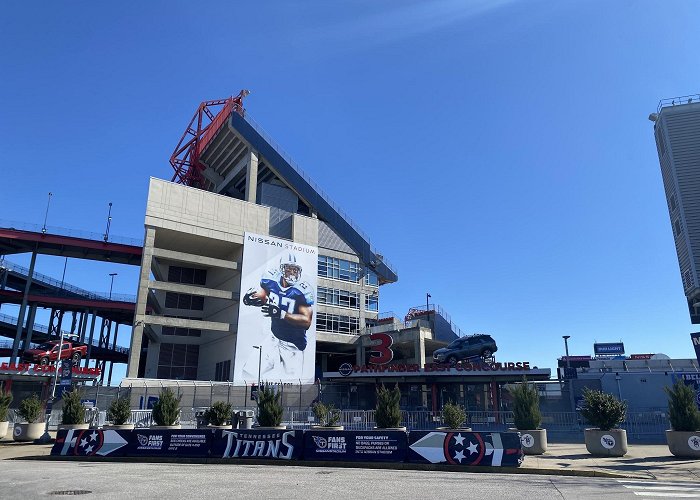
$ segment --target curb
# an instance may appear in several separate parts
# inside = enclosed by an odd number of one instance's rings
[[[518,467],[468,466],[456,466],[444,464],[436,464],[364,462],[290,461],[252,459],[238,460],[234,459],[212,458],[151,457],[73,457],[44,455],[10,458],[6,460],[25,460],[75,462],[99,462],[173,464],[203,464],[256,465],[292,466],[313,467],[354,468],[388,470],[405,470],[480,473],[519,474],[583,477],[593,477],[627,479],[649,479],[645,476],[634,475],[595,470],[557,469]]]

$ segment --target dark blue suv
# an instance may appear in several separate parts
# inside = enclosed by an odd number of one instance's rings
[[[446,347],[438,349],[433,353],[433,361],[442,363],[456,364],[458,361],[470,358],[479,357],[486,359],[492,357],[497,350],[497,346],[495,341],[490,335],[484,334],[477,334],[456,339]]]

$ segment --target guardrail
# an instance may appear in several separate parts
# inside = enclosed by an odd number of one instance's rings
[[[700,94],[692,94],[690,95],[682,96],[678,97],[670,98],[660,100],[657,109],[657,113],[661,111],[662,108],[675,106],[677,105],[690,104],[694,102],[700,102]]]
[[[50,295],[61,295],[61,291],[69,292],[91,300],[103,300],[136,303],[136,296],[129,294],[122,294],[103,292],[92,292],[67,283],[35,271],[32,275],[32,280],[58,288],[58,290],[50,292]],[[9,261],[5,259],[0,259],[0,271],[4,268],[27,277],[29,274],[29,269],[18,264]],[[34,291],[34,294],[44,295],[43,293]]]
[[[106,241],[104,233],[99,233],[53,226],[46,226],[45,231],[43,226],[36,224],[27,223],[0,219],[0,228],[49,234],[50,235],[58,235],[71,237],[126,245],[143,247],[143,239],[113,235],[110,234]]]

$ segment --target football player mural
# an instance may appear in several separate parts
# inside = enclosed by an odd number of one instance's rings
[[[239,310],[238,334],[234,370],[234,382],[239,383],[257,383],[259,368],[261,381],[274,382],[313,383],[315,368],[315,294],[317,277],[318,255],[317,248],[271,237],[246,233],[242,266],[241,295]],[[255,346],[262,348],[262,357]]]

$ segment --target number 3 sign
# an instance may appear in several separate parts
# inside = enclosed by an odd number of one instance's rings
[[[370,354],[369,363],[379,365],[386,364],[392,361],[394,354],[392,349],[393,339],[388,333],[374,333],[369,336],[371,341],[379,343],[372,345]]]

